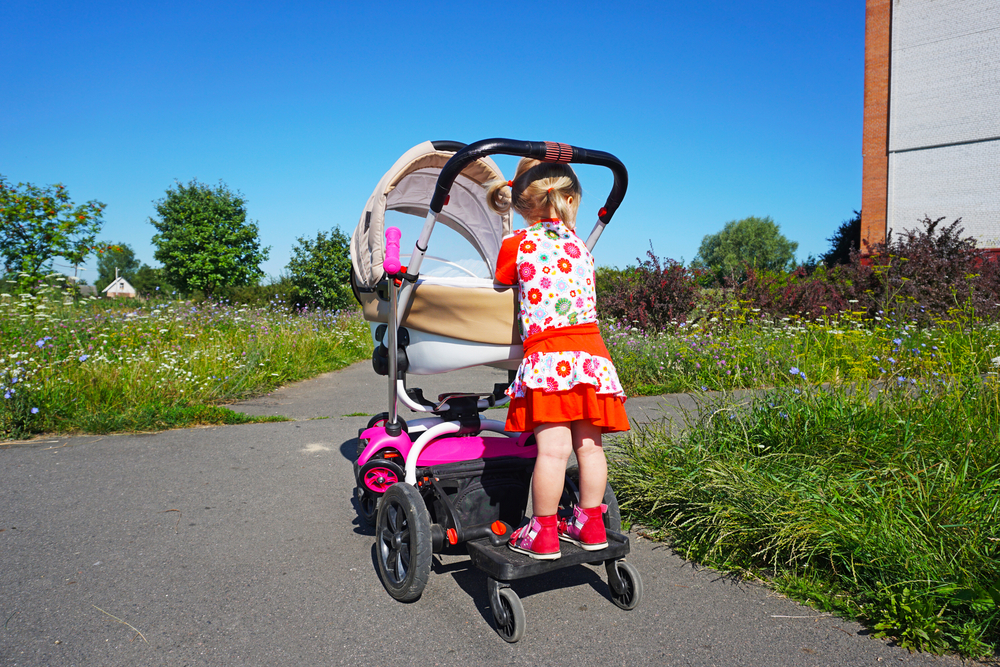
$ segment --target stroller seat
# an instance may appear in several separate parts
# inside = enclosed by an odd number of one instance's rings
[[[478,365],[515,370],[524,354],[517,321],[518,295],[516,287],[495,284],[489,279],[424,277],[417,281],[402,323],[408,334],[407,354],[409,362],[408,374],[423,375],[442,373]],[[361,294],[364,319],[376,325],[388,323],[389,304],[376,293]]]

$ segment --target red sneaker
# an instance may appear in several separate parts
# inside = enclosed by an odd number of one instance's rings
[[[555,560],[561,557],[557,526],[557,515],[550,516],[533,516],[527,525],[521,527],[514,531],[508,543],[510,549],[538,560]]]
[[[572,520],[559,522],[559,539],[572,543],[587,551],[594,551],[604,549],[608,547],[606,532],[603,520],[603,514],[607,509],[607,505],[603,504],[597,507],[589,508],[575,507]]]

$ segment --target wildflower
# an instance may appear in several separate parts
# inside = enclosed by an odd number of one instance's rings
[[[39,411],[40,410],[36,407],[32,407],[30,411],[31,414],[37,414]]]
[[[796,367],[792,367],[788,372],[792,375],[798,375],[800,372],[798,368]]]
[[[78,359],[81,362],[87,361],[85,360],[89,358],[89,355],[85,354],[82,354]]]

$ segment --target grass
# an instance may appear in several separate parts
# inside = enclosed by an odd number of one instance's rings
[[[200,424],[225,424],[275,420],[242,415],[224,407],[226,403],[264,393],[281,385],[345,366],[370,354],[368,327],[355,312],[297,311],[277,301],[255,308],[219,302],[104,300],[93,299],[74,301],[57,288],[44,288],[38,293],[0,295],[0,433],[11,439],[42,432],[93,433],[154,430]]]
[[[994,655],[1000,645],[1000,402],[1000,383],[995,373],[997,330],[960,313],[928,329],[886,320],[862,324],[850,317],[826,321],[745,322],[686,331],[681,327],[654,335],[610,327],[609,348],[635,390],[645,383],[685,391],[694,387],[705,404],[678,435],[662,424],[637,428],[612,447],[610,473],[624,517],[670,543],[684,557],[727,571],[758,577],[798,600],[865,622],[877,633],[911,649],[982,657]],[[701,389],[732,389],[740,387],[766,387],[755,394],[701,393]]]
[[[715,317],[698,324],[677,324],[667,331],[649,332],[602,322],[602,332],[627,393],[631,395],[786,386],[797,379],[787,372],[796,367],[810,382],[839,384],[844,382],[933,380],[945,377],[963,377],[995,372],[1000,364],[1000,327],[978,325],[973,314],[960,311],[928,328],[887,318],[872,322],[862,321],[856,313],[812,320],[786,318],[777,322],[754,318],[752,311]]]

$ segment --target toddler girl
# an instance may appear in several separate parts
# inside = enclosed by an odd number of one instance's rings
[[[607,548],[602,502],[607,482],[607,466],[600,435],[630,429],[624,406],[625,395],[597,325],[594,261],[584,242],[573,233],[582,190],[576,174],[567,164],[521,159],[514,180],[490,184],[487,194],[489,206],[500,214],[513,207],[527,222],[527,227],[504,240],[497,262],[496,282],[519,286],[519,316],[525,356],[507,393],[511,400],[505,428],[514,432],[534,431],[538,450],[531,486],[533,515],[529,523],[514,532],[507,546],[538,560],[560,558],[559,539],[571,542],[589,551]],[[580,501],[571,520],[558,525],[557,511],[564,484],[565,471],[571,450],[576,453],[580,474]]]

